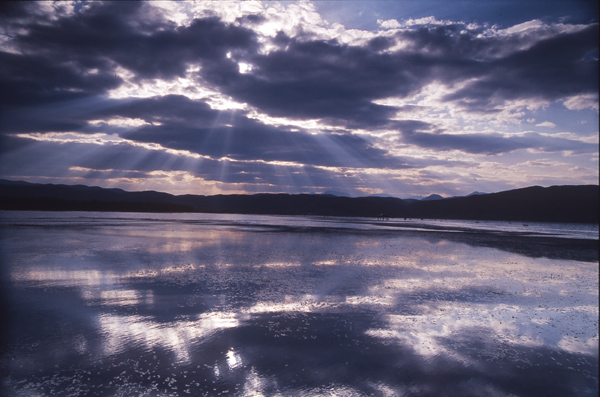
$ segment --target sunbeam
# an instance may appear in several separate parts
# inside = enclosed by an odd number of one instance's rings
[[[14,10],[1,15],[0,50],[2,101],[0,132],[6,139],[44,140],[65,157],[63,169],[123,170],[130,176],[132,171],[188,172],[189,177],[213,191],[237,191],[318,192],[341,189],[355,195],[370,194],[421,197],[434,193],[450,196],[538,185],[596,184],[598,180],[598,22],[595,10],[579,3],[567,7],[557,3],[545,8],[533,2],[507,5],[500,12],[496,3],[467,8],[462,0],[450,9],[430,0],[386,7],[370,2],[292,2],[276,3],[163,2],[63,4],[10,3]],[[39,144],[19,152],[33,161],[19,172],[10,167],[0,171],[0,177],[41,178],[54,167],[36,158]],[[81,156],[96,156],[94,164],[85,164]],[[138,181],[148,187],[158,174]],[[98,21],[111,19],[110,27],[98,28]],[[95,180],[100,185],[113,186],[115,180]],[[185,191],[173,181],[169,191]],[[11,157],[7,149],[0,152],[0,160]],[[72,181],[85,182],[87,176],[81,173]],[[203,191],[202,186],[188,185],[190,191]],[[128,158],[111,163],[128,150]],[[68,183],[69,173],[60,179]]]

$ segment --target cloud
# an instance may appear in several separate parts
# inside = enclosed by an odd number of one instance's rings
[[[16,54],[4,52],[0,52],[0,88],[4,94],[0,97],[0,104],[4,107],[34,106],[36,105],[82,99],[86,97],[103,94],[108,90],[116,87],[122,82],[110,72],[97,70],[93,73],[82,73],[78,67],[65,61],[58,61],[51,56],[47,57],[33,54]]]
[[[398,28],[402,27],[402,23],[401,25],[396,19],[384,20],[378,19],[377,22],[380,27],[386,29],[391,29]]]
[[[541,97],[549,100],[593,93],[597,84],[597,60],[584,57],[597,46],[597,24],[576,30],[550,29],[538,21],[493,34],[482,35],[482,29],[428,18],[407,23],[396,35],[375,37],[365,45],[344,44],[335,39],[321,39],[303,32],[293,37],[281,32],[269,41],[276,48],[266,53],[260,52],[259,33],[247,27],[223,22],[218,16],[195,19],[188,25],[178,26],[150,11],[152,3],[132,3],[125,5],[110,2],[106,4],[95,4],[69,17],[59,18],[51,23],[34,22],[27,25],[27,34],[17,35],[11,43],[20,49],[20,54],[3,54],[4,75],[12,77],[2,85],[11,95],[4,99],[11,104],[77,99],[85,95],[101,95],[123,82],[114,73],[117,65],[134,73],[136,79],[171,79],[187,76],[190,65],[200,65],[199,71],[193,76],[199,85],[206,84],[240,102],[246,103],[274,116],[304,119],[318,118],[350,128],[384,127],[395,114],[395,107],[374,104],[374,100],[390,97],[405,97],[417,93],[432,81],[440,81],[449,86],[463,86],[446,96],[445,100],[475,111],[496,111],[503,101],[521,98]],[[250,14],[237,19],[250,27],[267,20],[266,15]],[[403,43],[402,50],[384,51],[399,42]],[[24,16],[15,8],[12,20]],[[38,70],[46,70],[42,76],[35,75]],[[525,46],[520,52],[513,50]]]
[[[578,95],[571,97],[564,102],[564,106],[568,109],[573,110],[594,109],[598,112],[599,106],[598,96],[596,92],[596,94],[588,94]]]
[[[320,118],[334,124],[354,127],[384,125],[394,113],[394,108],[371,103],[373,99],[401,93],[405,95],[419,88],[421,83],[415,76],[416,70],[403,68],[401,64],[408,64],[410,60],[389,56],[380,55],[367,48],[344,45],[335,40],[325,41],[318,40],[308,41],[285,37],[279,37],[282,48],[270,52],[266,55],[257,54],[245,61],[253,67],[250,73],[241,74],[237,65],[218,63],[209,65],[201,71],[201,77],[221,91],[239,101],[248,103],[264,112],[275,116],[304,119]]]
[[[287,161],[310,165],[318,165],[340,167],[354,167],[358,161],[372,167],[384,167],[403,168],[407,166],[403,160],[386,156],[386,152],[376,148],[362,137],[349,134],[322,134],[314,135],[296,128],[281,126],[276,127],[263,124],[257,120],[246,117],[242,112],[213,110],[202,101],[193,101],[181,96],[169,96],[139,100],[111,109],[106,112],[111,115],[134,118],[142,118],[153,124],[146,124],[136,128],[127,128],[119,132],[120,136],[140,142],[157,143],[170,148],[188,150],[217,159],[224,157],[241,160]]]
[[[515,136],[506,136],[496,133],[471,133],[467,134],[455,133],[446,133],[440,130],[433,129],[431,124],[418,121],[404,121],[398,123],[402,136],[402,141],[427,149],[432,149],[440,151],[448,151],[455,150],[473,154],[495,155],[523,149],[535,150],[545,152],[569,151],[575,153],[594,153],[597,149],[597,145],[579,140],[557,137],[551,137],[531,132]]]
[[[540,123],[536,124],[537,127],[542,127],[555,128],[556,126],[557,125],[553,123],[548,121],[547,121]]]
[[[556,102],[564,105],[565,111],[597,109],[598,87],[598,24],[574,25],[536,20],[507,28],[428,18],[411,19],[401,22],[389,18],[379,20],[380,31],[366,32],[326,23],[311,4],[236,3],[234,8],[215,3],[92,2],[85,4],[22,2],[3,6],[0,13],[0,131],[12,145],[4,153],[27,146],[15,134],[112,134],[128,142],[161,147],[142,156],[140,146],[133,150],[145,162],[154,161],[173,171],[185,171],[209,180],[277,184],[288,178],[308,188],[310,181],[345,180],[365,189],[369,173],[454,166],[457,161],[474,162],[476,157],[528,151],[534,161],[534,152],[597,154],[597,147],[574,136],[543,135],[521,130],[520,123],[528,119],[545,119],[535,114],[537,108]],[[121,169],[135,172],[136,164],[109,165],[110,159],[124,159],[117,144],[92,149],[99,162],[79,162],[70,166],[101,170]],[[197,155],[207,173],[174,167],[176,155],[166,149],[186,151]],[[268,176],[275,164],[287,164],[274,180]],[[461,152],[465,158],[450,158],[446,152]],[[364,171],[349,177],[344,168]],[[548,120],[536,126],[558,128]],[[292,167],[304,167],[302,173]]]
[[[52,25],[33,24],[26,35],[19,36],[15,41],[21,50],[40,54],[57,56],[61,59],[67,59],[84,71],[92,68],[113,69],[115,63],[134,72],[138,78],[161,78],[168,79],[185,74],[186,67],[190,62],[213,61],[224,57],[229,50],[250,49],[256,46],[255,34],[248,29],[224,23],[217,17],[196,19],[188,26],[176,26],[171,22],[160,19],[150,12],[151,3],[131,2],[124,4],[108,2],[100,4],[92,3],[88,10],[81,12],[70,18],[62,18]]]
[[[530,47],[501,58],[481,63],[472,70],[473,82],[453,93],[446,96],[447,101],[455,102],[468,110],[483,111],[497,111],[504,101],[517,99],[538,98],[552,101],[577,95],[590,95],[597,94],[598,76],[598,60],[588,55],[598,48],[598,25],[591,25],[575,32],[560,33],[536,42]]]

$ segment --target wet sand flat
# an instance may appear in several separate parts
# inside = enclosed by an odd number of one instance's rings
[[[0,239],[3,301],[2,392],[6,396],[41,395],[112,395],[415,396],[461,395],[466,396],[596,396],[598,392],[598,228],[560,225],[516,225],[390,220],[235,215],[3,212]]]

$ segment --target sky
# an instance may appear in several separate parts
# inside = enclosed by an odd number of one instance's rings
[[[388,195],[397,197],[460,196],[476,191],[489,193],[530,186],[598,184],[598,8],[596,0],[461,0],[451,1],[297,1],[3,2],[0,12],[0,178],[40,183],[81,184],[134,191],[155,190],[174,194],[337,193],[353,196]]]

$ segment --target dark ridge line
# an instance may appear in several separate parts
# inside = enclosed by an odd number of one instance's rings
[[[37,184],[0,180],[0,210],[86,211],[115,212],[179,213],[184,212],[277,215],[302,215],[376,218],[383,220],[391,218],[422,219],[450,219],[531,222],[557,222],[598,224],[599,185],[573,185],[544,187],[534,186],[495,193],[474,195],[434,200],[418,200],[368,196],[351,198],[340,196],[305,194],[288,194],[216,195],[212,196],[194,195],[173,195],[156,191],[130,192],[119,189],[108,189],[78,185]]]

